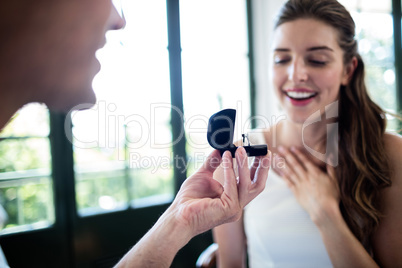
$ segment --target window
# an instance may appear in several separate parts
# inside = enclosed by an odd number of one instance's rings
[[[47,109],[43,105],[37,104],[30,104],[19,110],[9,124],[3,130],[0,135],[0,201],[8,215],[8,220],[1,233],[7,233],[17,231],[35,229],[51,225],[54,221],[53,188],[52,189],[51,166],[49,138],[49,121]]]
[[[63,116],[51,114],[51,128],[49,122],[49,113],[43,105],[31,104],[20,110],[9,125],[0,134],[0,203],[7,211],[9,219],[3,231],[2,246],[16,255],[10,257],[15,264],[21,261],[19,251],[29,252],[34,245],[39,252],[47,252],[51,247],[61,249],[53,257],[56,263],[65,260],[76,266],[87,265],[110,254],[118,259],[152,224],[166,206],[132,209],[171,201],[182,179],[195,170],[211,150],[206,141],[206,127],[209,116],[220,109],[235,108],[238,112],[236,139],[250,126],[245,125],[254,101],[250,94],[250,79],[249,68],[255,67],[258,72],[254,76],[261,95],[256,100],[263,110],[272,106],[271,99],[263,94],[270,85],[264,79],[268,78],[266,50],[269,46],[268,29],[273,17],[270,13],[282,1],[206,0],[156,0],[151,1],[121,0],[127,22],[126,30],[107,34],[107,46],[98,53],[103,68],[93,83],[99,102],[89,110],[71,113],[73,127],[70,139],[74,145],[74,151],[65,156],[49,144],[55,129],[58,139],[51,145],[72,149],[60,120]],[[395,95],[401,96],[398,86],[398,59],[393,50],[401,51],[400,40],[395,50],[395,21],[401,21],[400,14],[392,20],[391,1],[356,1],[343,1],[351,11],[357,23],[361,54],[366,62],[368,83],[371,94],[383,107],[394,111],[401,108]],[[253,64],[249,64],[249,55],[246,7],[253,3],[253,18],[253,48],[258,56]],[[25,232],[26,237],[14,243],[12,233],[37,228],[47,231],[47,242],[37,245],[37,237],[43,238],[43,232]],[[117,218],[122,222],[135,222],[135,233],[132,227],[110,228]],[[194,250],[183,249],[180,261],[188,261]],[[96,253],[90,247],[77,246],[87,241],[96,241]],[[64,159],[74,157],[74,164],[59,165]],[[373,22],[381,21],[381,30]],[[33,264],[34,258],[29,258],[31,266],[42,266]],[[179,116],[175,119],[171,118],[172,111]],[[183,159],[186,169],[179,169]],[[44,258],[34,259],[40,264]]]
[[[396,95],[397,92],[394,50],[394,36],[392,6],[392,1],[384,1],[366,0],[364,1],[340,1],[351,13],[356,25],[356,34],[359,44],[359,51],[365,63],[366,71],[366,81],[370,95],[380,106],[388,111],[395,113],[398,109],[398,105]],[[394,130],[398,129],[398,121],[389,116],[388,130]]]
[[[112,32],[107,35],[107,46],[99,52],[98,57],[102,64],[102,70],[93,82],[98,101],[97,105],[89,110],[72,113],[73,127],[77,206],[80,216],[171,201],[174,195],[174,168],[179,169],[178,173],[191,174],[204,160],[211,148],[206,140],[206,129],[209,116],[223,108],[234,108],[238,110],[238,117],[246,119],[250,114],[246,4],[243,0],[199,1],[180,1],[180,39],[183,50],[182,56],[183,82],[183,108],[171,102],[171,90],[169,72],[181,72],[176,69],[169,69],[169,48],[174,49],[168,42],[166,2],[161,0],[150,3],[143,1],[127,1],[123,3],[127,24],[123,32]],[[170,119],[171,112],[179,116],[183,123],[186,136],[187,158],[174,152],[172,145],[181,141],[184,132],[173,138]]]
[[[250,114],[249,63],[247,41],[246,1],[240,0],[199,1],[193,0],[169,1],[160,0],[150,1],[122,1],[127,22],[126,30],[108,33],[106,47],[99,52],[98,57],[102,63],[102,70],[93,82],[99,102],[90,110],[71,113],[73,126],[74,159],[76,207],[80,215],[89,215],[144,206],[171,201],[177,188],[177,155],[186,160],[187,175],[197,169],[211,149],[206,141],[207,120],[212,113],[224,108],[237,108],[238,114],[236,140],[247,126],[243,124]],[[9,125],[0,133],[0,202],[7,211],[9,219],[3,233],[51,226],[55,221],[54,188],[51,159],[65,156],[51,154],[49,139],[49,118],[47,109],[41,104],[31,104],[20,110]],[[400,17],[394,19],[391,11],[393,1],[340,1],[351,11],[356,23],[360,51],[366,63],[368,84],[371,95],[381,106],[391,111],[398,111],[398,70],[395,66],[395,21],[400,21]],[[173,148],[178,136],[172,134],[177,126],[171,123],[172,108],[181,117],[186,137],[185,152]],[[176,38],[182,46],[182,57],[178,57],[180,69],[172,68],[168,42],[174,33],[180,33]],[[169,7],[173,2],[180,6],[180,23],[170,27],[174,29],[169,35]],[[174,89],[183,95],[183,107],[172,102],[172,71],[176,73],[181,85]],[[392,120],[388,127],[391,131],[399,126]],[[259,42],[256,29],[255,47],[265,43]]]
[[[183,73],[183,95],[187,149],[188,165],[188,173],[190,174],[204,162],[208,154],[212,149],[208,143],[206,137],[208,122],[210,116],[222,109],[228,108],[237,109],[236,127],[234,139],[240,139],[243,128],[250,127],[243,124],[250,116],[250,89],[248,48],[247,37],[248,32],[247,25],[247,19],[246,2],[242,0],[182,0],[180,4]]]
[[[170,116],[169,60],[167,46],[167,21],[165,1],[124,1],[126,24],[124,31],[112,32],[107,33],[107,45],[97,54],[103,68],[95,79],[93,85],[99,103],[89,110],[73,113],[74,156],[75,160],[77,207],[81,215],[85,215],[153,204],[172,201],[174,193],[172,158]]]
[[[0,201],[10,217],[4,233],[49,226],[55,222],[56,215],[72,212],[62,206],[71,202],[57,201],[61,198],[56,196],[68,185],[68,196],[75,190],[75,209],[80,217],[170,202],[182,179],[199,167],[211,149],[206,140],[206,126],[209,116],[223,108],[234,108],[238,110],[238,117],[245,119],[250,115],[246,4],[244,0],[196,1],[181,0],[180,5],[180,17],[175,13],[179,7],[179,1],[131,1],[121,1],[127,23],[124,31],[108,32],[106,45],[97,55],[102,65],[102,70],[95,78],[93,85],[98,99],[97,104],[88,110],[68,113],[64,127],[68,128],[71,117],[72,131],[58,129],[56,145],[67,149],[71,144],[59,144],[72,141],[74,165],[63,165],[63,159],[70,156],[61,154],[59,148],[51,150],[49,139],[50,128],[61,128],[61,116],[53,116],[54,124],[50,127],[48,110],[41,104],[31,104],[20,110],[10,124],[1,132],[0,153]],[[59,159],[56,174],[68,174],[57,179],[57,192],[52,177],[52,159]],[[171,113],[177,113],[185,132],[173,134],[178,125],[171,121]],[[183,47],[183,58],[174,54],[177,48]],[[66,211],[55,213],[56,203]],[[179,149],[175,148],[182,140],[184,134],[188,143],[179,144]],[[182,91],[183,100],[174,96]],[[74,190],[69,185],[75,176]],[[180,68],[172,67],[174,60]],[[68,171],[72,166],[75,172]]]

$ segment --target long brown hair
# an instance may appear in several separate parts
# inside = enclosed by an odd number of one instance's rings
[[[386,126],[385,112],[376,104],[369,97],[364,80],[364,64],[357,50],[357,43],[355,39],[355,23],[347,10],[336,0],[289,0],[280,11],[276,22],[275,28],[287,22],[302,18],[312,18],[323,22],[335,28],[339,34],[338,42],[344,53],[344,64],[351,63],[353,56],[357,58],[358,63],[351,79],[347,86],[341,86],[339,98],[339,138],[338,147],[339,165],[335,168],[340,190],[340,208],[343,216],[349,227],[358,240],[363,244],[367,251],[371,253],[372,249],[370,238],[382,217],[379,207],[379,193],[382,188],[391,185],[389,168],[383,138]]]

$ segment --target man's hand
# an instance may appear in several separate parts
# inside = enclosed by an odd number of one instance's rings
[[[189,228],[193,236],[224,223],[238,220],[244,207],[264,189],[270,165],[270,155],[255,158],[254,163],[249,170],[248,166],[247,155],[243,147],[239,147],[236,152],[236,160],[239,177],[237,179],[234,172],[232,156],[229,152],[225,152],[221,159],[219,151],[216,150],[211,153],[201,168],[184,182],[172,205],[176,210],[178,224],[182,224],[184,228]],[[213,173],[220,164],[223,169],[223,185],[213,178]]]
[[[240,177],[236,178],[231,153],[225,152],[222,159],[218,150],[211,153],[201,168],[184,182],[171,206],[163,214],[152,228],[123,258],[115,267],[169,267],[175,255],[191,238],[216,226],[228,222],[238,220],[244,207],[264,189],[270,165],[270,155],[262,157],[256,157],[254,163],[249,170],[247,156],[244,148],[240,147],[236,152],[237,171]],[[213,173],[220,164],[223,169],[223,185],[213,178]]]

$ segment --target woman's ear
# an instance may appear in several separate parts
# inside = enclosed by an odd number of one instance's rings
[[[356,68],[357,68],[358,62],[357,58],[355,57],[353,57],[351,61],[347,64],[346,63],[345,67],[341,83],[344,86],[346,86],[350,81]]]

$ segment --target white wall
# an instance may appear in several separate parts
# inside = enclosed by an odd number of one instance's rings
[[[273,92],[269,76],[270,64],[272,60],[270,55],[271,45],[271,38],[274,25],[274,19],[279,9],[286,0],[253,0],[252,3],[253,22],[254,48],[254,64],[255,72],[256,94],[256,115],[263,116],[273,124],[272,116],[274,115],[278,116],[280,114],[276,98]]]

